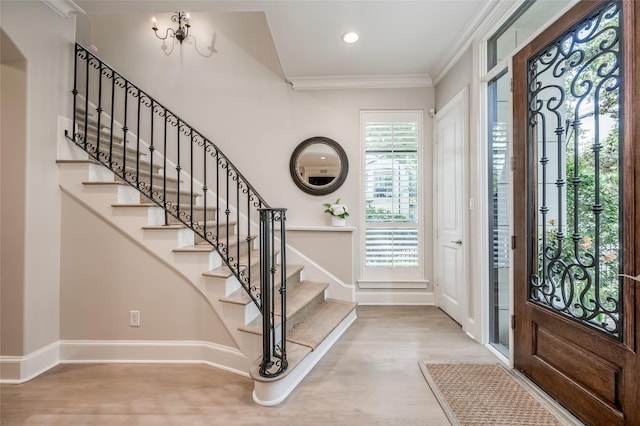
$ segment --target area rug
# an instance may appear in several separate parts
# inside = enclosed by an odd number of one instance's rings
[[[431,363],[420,361],[419,365],[424,376],[452,425],[456,426],[473,425],[511,426],[524,425],[536,425],[553,426],[565,424],[546,407],[543,401],[528,390],[509,372],[499,364]]]

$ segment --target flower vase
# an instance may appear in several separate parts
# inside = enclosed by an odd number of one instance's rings
[[[337,227],[344,227],[346,224],[346,218],[341,218],[337,216],[331,216],[332,220],[332,226]]]

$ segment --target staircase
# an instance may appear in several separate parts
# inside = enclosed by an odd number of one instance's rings
[[[271,209],[219,150],[183,121],[114,71],[80,45],[76,45],[76,63],[74,81],[74,117],[61,121],[67,137],[59,140],[60,187],[63,191],[136,242],[190,281],[194,289],[205,296],[226,327],[246,359],[246,371],[254,381],[253,400],[262,405],[269,406],[282,402],[356,318],[353,295],[331,283],[308,279],[306,268],[315,268],[313,277],[319,276],[316,265],[310,264],[285,242],[285,209]],[[140,111],[149,106],[146,116]],[[214,167],[206,162],[211,157]]]

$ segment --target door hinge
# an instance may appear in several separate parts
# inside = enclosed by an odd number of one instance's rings
[[[511,237],[511,248],[512,250],[516,248],[516,238],[513,234]]]
[[[511,329],[515,329],[516,325],[515,320],[515,315],[511,315]]]
[[[514,156],[511,156],[510,161],[510,166],[512,171],[514,171],[516,167],[516,160]]]
[[[511,78],[510,81],[510,92],[513,92],[513,78]]]

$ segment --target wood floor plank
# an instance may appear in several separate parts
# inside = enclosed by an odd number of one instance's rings
[[[7,425],[308,425],[449,425],[448,421],[424,380],[418,366],[418,360],[467,361],[495,361],[489,351],[466,336],[455,322],[434,307],[416,307],[359,306],[357,320],[283,404],[269,408],[259,406],[252,401],[253,384],[250,379],[204,365],[154,364],[63,364],[24,384],[0,386],[0,424]]]

